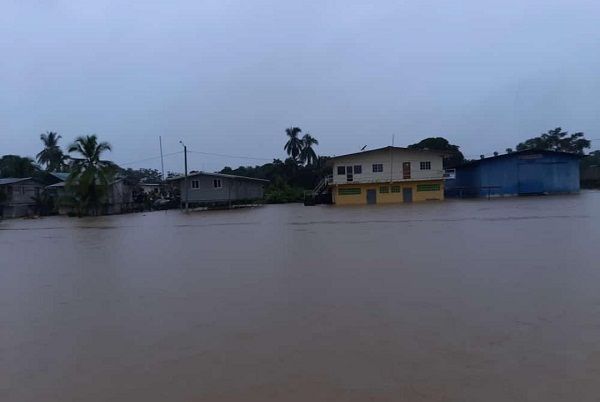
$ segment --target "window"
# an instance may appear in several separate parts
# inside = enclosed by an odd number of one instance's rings
[[[213,182],[213,187],[217,189],[220,188],[222,188],[222,184],[221,179],[214,179]]]
[[[361,193],[361,188],[342,188],[338,189],[338,195],[342,196],[347,195],[360,195]]]
[[[401,187],[399,186],[392,186],[391,188],[391,192],[394,193],[400,193],[401,191]]]
[[[352,182],[353,180],[353,167],[351,166],[346,166],[347,183],[348,182]]]
[[[418,192],[433,191],[440,191],[440,184],[423,184],[421,185],[417,185],[417,190]]]
[[[424,161],[420,162],[420,170],[431,170],[431,162],[429,161]]]
[[[389,193],[389,187],[380,187],[379,189],[379,193],[383,194],[388,193]]]
[[[383,172],[383,165],[381,164],[374,164],[373,163],[372,168],[373,173]]]
[[[362,174],[362,165],[354,165],[354,174]]]
[[[200,184],[199,180],[192,180],[191,183],[191,188],[194,189],[198,189],[200,188]]]
[[[337,169],[337,173],[338,175],[342,175],[346,174],[345,170],[345,166],[338,166]]]

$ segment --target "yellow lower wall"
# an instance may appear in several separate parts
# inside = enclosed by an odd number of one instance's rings
[[[332,186],[333,203],[339,205],[367,205],[367,190],[371,189],[376,191],[376,204],[395,204],[403,202],[403,188],[412,188],[412,198],[413,202],[420,202],[430,200],[444,200],[444,184],[443,180],[429,180],[427,181],[395,182],[393,183],[377,183],[361,184],[357,183]],[[437,191],[417,191],[417,185],[431,185],[434,184],[439,184],[441,190]],[[360,194],[344,195],[339,194],[340,190],[349,189],[356,189],[360,187]],[[400,192],[394,193],[391,192],[393,186],[400,186]],[[380,192],[380,187],[387,187],[389,192],[384,194]]]

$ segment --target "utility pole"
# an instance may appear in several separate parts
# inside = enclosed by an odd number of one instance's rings
[[[186,213],[189,213],[189,209],[188,190],[188,174],[187,153],[187,148],[185,144],[184,145],[182,141],[179,142],[183,145],[184,151],[184,187],[185,191],[181,193],[183,194],[185,192],[185,209]]]
[[[163,183],[165,180],[164,163],[163,156],[162,139],[160,135],[159,138],[160,151],[161,159],[161,163],[162,179]]]

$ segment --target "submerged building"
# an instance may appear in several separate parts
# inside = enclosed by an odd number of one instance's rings
[[[468,162],[456,167],[455,178],[451,180],[447,180],[445,192],[447,197],[498,197],[524,195],[577,193],[580,189],[580,174],[579,163],[581,156],[576,154],[551,151],[530,149],[496,156]]]
[[[225,205],[234,203],[245,202],[252,202],[263,199],[264,193],[264,187],[270,181],[256,178],[216,173],[200,172],[193,172],[187,175],[187,179],[183,176],[178,176],[167,179],[179,192],[181,196],[181,204],[188,203],[192,205],[221,204]]]
[[[327,163],[332,169],[332,175],[325,178],[323,182],[318,186],[315,192],[330,191],[332,203],[339,205],[345,205],[406,203],[433,200],[444,200],[444,179],[443,160],[444,152],[396,147],[387,147],[333,157]]]

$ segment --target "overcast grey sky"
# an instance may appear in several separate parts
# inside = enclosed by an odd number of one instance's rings
[[[405,146],[430,136],[443,136],[459,146],[467,156],[503,150],[558,125],[572,132],[583,130],[588,138],[600,138],[600,23],[600,4],[595,1],[483,1],[479,0],[443,1],[226,1],[171,0],[167,1],[1,0],[0,5],[0,154],[35,155],[41,148],[39,134],[50,130],[60,133],[65,146],[78,135],[95,133],[115,147],[110,158],[120,164],[159,156],[158,135],[162,135],[165,154],[182,150],[178,140],[184,141],[190,150],[263,158],[252,160],[190,154],[190,169],[218,170],[225,165],[261,164],[274,158],[284,158],[285,128],[295,124],[319,139],[318,154],[330,155],[389,145],[394,133],[396,145]],[[165,158],[166,169],[182,171],[181,155]],[[160,167],[159,159],[126,165],[130,167]]]

